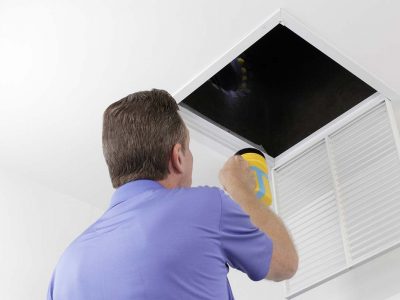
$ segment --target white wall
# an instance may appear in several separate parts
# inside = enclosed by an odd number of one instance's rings
[[[72,1],[62,0],[53,1],[43,0],[1,0],[0,8],[0,96],[2,115],[0,119],[0,135],[2,139],[0,169],[17,170],[27,176],[32,177],[58,190],[102,207],[107,203],[111,187],[101,150],[101,131],[102,113],[108,105],[135,91],[156,87],[166,89],[172,93],[182,86],[201,70],[254,27],[267,15],[278,7],[279,0],[267,1],[259,0],[250,2],[242,0],[206,1],[173,0],[169,1],[105,0]]]
[[[69,196],[58,193],[35,183],[31,178],[24,178],[6,173],[0,172],[0,235],[1,239],[0,254],[0,299],[9,300],[21,300],[28,299],[37,300],[46,298],[47,288],[52,271],[62,252],[70,242],[100,215],[101,211],[84,202],[75,199]]]

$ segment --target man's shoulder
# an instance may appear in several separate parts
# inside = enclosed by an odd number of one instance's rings
[[[181,189],[183,193],[187,193],[185,194],[196,196],[196,195],[201,196],[216,197],[216,198],[220,197],[220,192],[223,191],[219,188],[214,186],[202,185],[204,186],[198,186],[194,187],[186,188]]]
[[[194,187],[186,188],[185,190],[188,194],[204,196],[207,196],[211,198],[217,198],[223,201],[224,202],[228,200],[228,202],[233,202],[230,198],[229,194],[228,194],[222,189],[218,187],[212,186],[196,186],[198,187]]]
[[[195,203],[199,205],[202,203],[207,207],[207,206],[211,205],[210,202],[214,205],[220,206],[221,200],[221,189],[217,187],[211,186],[195,186],[197,187],[184,188],[180,188],[175,190],[173,197],[176,198],[180,198],[184,201],[192,204]]]
[[[214,192],[214,193],[220,190],[221,189],[215,186],[203,185],[200,186],[198,186],[187,188],[189,191],[193,191],[208,192]]]

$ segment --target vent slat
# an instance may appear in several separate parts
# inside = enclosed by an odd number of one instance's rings
[[[307,198],[311,195],[308,194],[317,194],[321,191],[327,191],[332,189],[330,178],[327,176],[322,176],[315,178],[310,178],[310,182],[303,182],[302,187],[298,189],[293,189],[292,193],[281,193],[281,191],[277,191],[282,200],[281,207],[283,209],[286,207],[291,207],[297,199],[302,199],[305,194]],[[318,190],[316,191],[316,187]]]
[[[303,162],[305,162],[310,161],[320,153],[320,155],[322,155],[321,150],[321,144],[323,144],[323,142],[319,142],[308,149],[302,153],[291,159],[275,170],[277,173],[285,175],[287,174],[285,172],[291,171],[295,171],[295,170],[300,168],[299,163],[303,163],[306,165],[308,164]]]
[[[320,259],[324,257],[329,257],[333,255],[335,254],[333,253],[341,253],[342,256],[343,254],[343,245],[339,244],[325,244],[323,245],[317,249],[312,249],[315,251],[309,251],[303,255],[302,254],[301,263],[303,264],[307,264],[311,261]]]
[[[351,253],[354,260],[369,253],[375,253],[378,248],[384,250],[385,246],[389,246],[396,243],[400,240],[400,223],[395,225],[397,226],[390,231],[386,235],[379,239],[365,239],[364,241],[351,248],[352,252]]]
[[[329,187],[328,186],[321,183],[318,188],[316,188],[312,192],[310,191],[299,191],[297,195],[296,200],[294,199],[291,201],[287,201],[288,204],[284,204],[279,207],[280,210],[284,216],[291,214],[292,214],[297,210],[306,205],[307,205],[307,201],[312,200],[318,198],[323,195],[328,191],[329,191]],[[332,180],[328,178],[322,182],[326,183],[327,182],[325,181]],[[290,206],[289,203],[293,203]],[[332,186],[331,189],[333,188]]]
[[[390,230],[390,228],[387,228],[389,223],[391,225],[397,225],[393,223],[397,223],[400,224],[400,219],[399,215],[400,211],[400,205],[398,205],[398,201],[395,208],[390,206],[385,209],[387,210],[381,210],[380,213],[381,215],[377,216],[379,219],[383,214],[385,218],[384,220],[380,219],[379,223],[374,220],[374,216],[370,215],[371,216],[366,217],[360,222],[354,225],[355,226],[348,225],[348,236],[350,241],[349,245],[355,245],[367,235],[372,235],[378,232],[380,235],[385,232],[382,230],[386,229]]]
[[[355,140],[356,141],[362,141],[364,142],[368,140],[377,136],[381,135],[382,130],[385,130],[389,124],[388,125],[387,120],[382,119],[375,123],[372,128],[366,128],[364,124],[364,128],[359,131],[342,137],[342,138],[337,136],[336,138],[337,142],[334,149],[336,153],[343,153],[348,146],[353,144]]]
[[[287,225],[292,228],[293,228],[293,232],[297,232],[300,231],[305,232],[310,225],[311,222],[311,224],[317,222],[321,220],[324,221],[325,218],[329,218],[332,215],[337,215],[336,208],[336,204],[337,203],[333,202],[324,206],[317,210],[312,211],[302,219],[293,221],[287,222]]]
[[[319,236],[311,235],[305,239],[298,241],[295,237],[294,241],[299,242],[299,244],[297,248],[299,252],[311,249],[317,248],[326,243],[336,242],[337,243],[340,239],[340,231],[339,227],[335,227],[333,226],[326,230],[326,234],[323,234]]]
[[[312,242],[315,242],[317,234],[321,234],[320,235],[319,237],[323,236],[323,237],[327,235],[328,233],[330,234],[335,232],[339,232],[339,228],[338,228],[337,224],[333,224],[337,219],[337,214],[332,214],[327,217],[326,218],[326,223],[320,221],[320,222],[319,226],[316,226],[308,228],[305,226],[308,230],[307,232],[304,232],[299,229],[297,230],[293,230],[293,229],[289,227],[290,230],[293,235],[297,235],[295,240],[300,242],[306,246],[306,243],[311,243],[307,241],[312,239]]]
[[[371,152],[371,155],[367,158],[362,159],[364,160],[359,161],[357,165],[354,165],[350,167],[346,166],[342,168],[336,165],[335,169],[342,180],[342,182],[349,179],[353,174],[357,174],[356,172],[363,170],[376,160],[380,161],[385,159],[395,152],[395,148],[391,146],[385,150],[377,155],[374,156]]]
[[[372,212],[384,210],[388,204],[393,205],[394,208],[397,204],[397,200],[400,204],[400,187],[396,187],[398,188],[392,189],[380,190],[381,195],[378,200],[377,197],[364,198],[364,202],[361,200],[356,202],[357,205],[344,206],[346,215],[346,219],[352,220],[352,222],[357,222],[364,218],[364,216]],[[396,182],[400,181],[400,177],[395,178]],[[392,203],[386,203],[388,202],[394,202]],[[352,224],[349,221],[348,224]],[[353,204],[354,202],[350,203]]]
[[[389,136],[384,139],[377,140],[376,144],[372,144],[367,145],[363,144],[360,148],[362,149],[353,148],[348,148],[347,150],[351,149],[355,151],[344,153],[343,157],[337,153],[335,153],[335,157],[341,157],[341,160],[337,160],[336,164],[339,169],[342,169],[348,167],[352,167],[358,164],[365,159],[376,156],[376,154],[381,155],[387,152],[387,148],[393,149],[395,145]]]
[[[361,191],[356,189],[361,186],[356,187],[359,181],[364,180],[371,179],[371,177],[384,176],[387,171],[393,172],[397,172],[396,165],[400,161],[395,157],[391,156],[384,161],[377,160],[377,165],[371,164],[369,168],[364,173],[357,176],[353,176],[346,180],[345,181],[341,175],[340,180],[340,184],[339,191],[342,196],[344,196],[348,193],[357,193]],[[370,172],[371,167],[374,171]]]
[[[311,210],[318,209],[318,208],[325,199],[330,197],[334,196],[334,194],[333,190],[322,195],[314,200],[310,203],[306,204],[304,204],[297,210],[291,214],[290,215],[290,219],[292,219],[301,218],[303,215],[308,213],[310,209]],[[280,215],[282,215],[281,212]]]
[[[386,109],[384,105],[380,105],[374,108],[362,115],[349,122],[348,124],[337,130],[337,131],[330,135],[330,138],[334,138],[341,142],[340,138],[345,138],[349,135],[351,138],[351,133],[358,134],[365,131],[371,124],[374,124],[383,118],[387,118],[386,114]],[[345,130],[347,133],[346,135],[342,134]]]
[[[303,271],[299,270],[299,276],[295,276],[294,279],[289,281],[290,285],[297,286],[297,288],[304,287],[307,283],[321,280],[321,276],[325,277],[330,274],[334,271],[339,271],[343,268],[344,260],[344,256],[340,254],[337,255],[328,260],[321,262],[321,264],[316,266],[315,265],[306,273]]]
[[[283,186],[278,190],[279,195],[284,199],[288,199],[293,198],[293,195],[300,191],[305,191],[309,190],[313,187],[318,186],[321,184],[320,180],[324,180],[328,177],[328,173],[324,171],[325,172],[314,172],[316,173],[312,175],[314,176],[309,176],[307,181],[304,181],[303,177],[298,176],[297,180],[293,180],[287,187]]]
[[[290,164],[286,165],[284,170],[279,172],[280,175],[285,178],[292,176],[290,175],[296,174],[301,170],[305,168],[309,168],[310,166],[310,160],[306,157],[300,157],[302,158],[297,160],[297,161]],[[324,159],[326,155],[326,153],[322,151],[313,151],[309,153],[309,156],[313,158],[313,161],[320,161]]]

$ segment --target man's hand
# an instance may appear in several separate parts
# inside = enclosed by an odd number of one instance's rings
[[[219,178],[220,182],[226,191],[231,195],[237,194],[239,192],[255,193],[256,183],[256,178],[254,172],[250,170],[248,162],[239,155],[235,155],[228,159],[219,173]],[[237,199],[236,197],[235,201],[239,202],[243,198]]]

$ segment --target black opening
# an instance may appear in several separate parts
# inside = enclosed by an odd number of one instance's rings
[[[307,42],[282,25],[278,25],[197,89],[179,104],[205,117],[214,123],[258,145],[262,145],[268,154],[275,157],[331,121],[374,93],[376,91]]]

